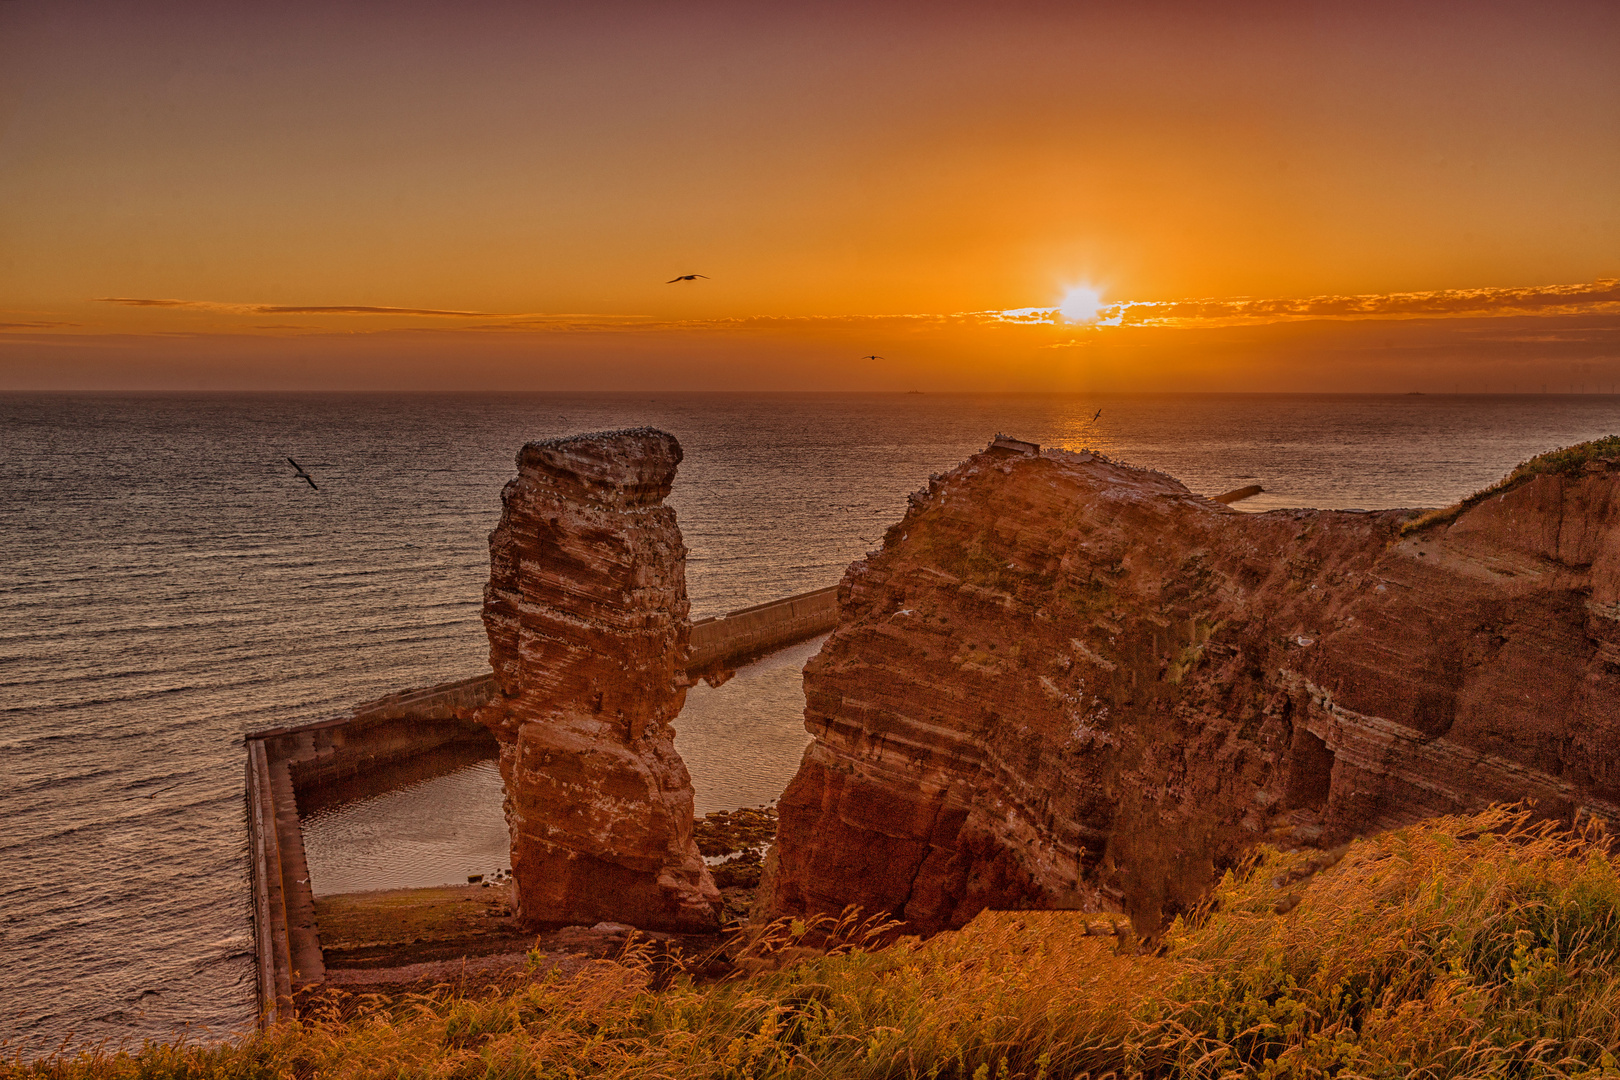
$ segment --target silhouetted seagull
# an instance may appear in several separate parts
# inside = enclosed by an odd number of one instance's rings
[[[1100,407],[1096,412],[1092,418],[1094,422],[1099,418],[1103,410]]]
[[[298,476],[302,478],[314,489],[318,490],[317,486],[310,475],[292,458],[288,457],[286,459],[296,471]]]
[[[683,281],[692,281],[700,278],[707,279],[707,275],[695,274],[688,274],[677,277],[665,283],[675,283]]]
[[[875,355],[869,355],[861,358],[861,359],[866,360],[880,360],[885,358]]]

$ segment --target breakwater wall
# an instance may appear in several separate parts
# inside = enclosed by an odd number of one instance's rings
[[[494,757],[497,751],[494,737],[471,716],[496,691],[492,674],[486,674],[390,695],[326,720],[245,732],[247,815],[261,1025],[293,1016],[295,997],[300,988],[323,983],[325,973],[300,822],[300,809],[348,793],[362,793],[370,780],[425,757]],[[735,666],[831,630],[837,622],[836,585],[694,622],[687,670],[693,676]]]
[[[494,692],[492,676],[483,675],[384,697],[326,721],[254,731],[244,736],[248,752],[247,797],[260,1012],[263,1023],[291,1016],[293,996],[300,987],[323,982],[325,976],[300,822],[300,804],[328,789],[439,750],[495,756],[494,736],[471,719],[473,710]]]
[[[832,630],[838,618],[837,586],[831,586],[694,622],[691,629],[688,671],[699,672],[718,666],[734,666],[778,649]]]

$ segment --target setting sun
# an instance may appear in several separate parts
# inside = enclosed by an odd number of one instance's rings
[[[1060,305],[1059,309],[1065,320],[1072,322],[1092,322],[1096,320],[1102,304],[1100,291],[1094,287],[1082,285],[1069,289]]]

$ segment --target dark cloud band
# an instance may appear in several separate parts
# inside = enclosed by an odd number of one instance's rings
[[[464,318],[509,318],[520,317],[511,314],[458,310],[359,305],[280,305],[223,303],[219,302],[173,299],[114,297],[93,298],[94,302],[136,307],[174,308],[219,311],[261,315],[377,315]]]

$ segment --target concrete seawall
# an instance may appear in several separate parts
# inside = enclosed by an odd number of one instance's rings
[[[471,718],[472,711],[494,690],[492,677],[485,675],[385,697],[328,720],[250,732],[244,737],[248,752],[247,798],[261,1020],[266,1023],[290,1016],[294,992],[302,986],[321,983],[325,977],[299,815],[299,801],[310,793],[440,749],[459,747],[495,754],[494,738]]]
[[[694,622],[692,626],[688,670],[698,672],[717,666],[731,666],[834,629],[838,618],[837,586],[831,586]]]
[[[495,757],[495,740],[471,715],[496,692],[492,674],[486,674],[388,696],[327,720],[247,732],[244,737],[248,756],[246,782],[248,831],[261,1025],[292,1017],[296,991],[324,981],[325,973],[299,816],[300,806],[396,766],[436,753]],[[829,587],[693,623],[688,673],[696,675],[740,664],[831,630],[837,623],[837,587]]]

